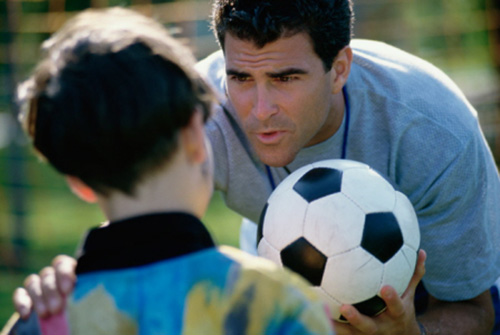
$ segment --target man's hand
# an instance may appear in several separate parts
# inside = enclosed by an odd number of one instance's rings
[[[52,265],[41,270],[39,274],[33,274],[27,277],[24,283],[24,288],[17,288],[14,293],[13,298],[14,305],[16,310],[23,319],[27,319],[33,308],[40,318],[45,318],[57,314],[65,307],[65,297],[72,292],[76,279],[75,270],[76,264],[76,260],[68,256],[60,255],[53,260]]]
[[[390,334],[410,334],[420,335],[420,330],[416,318],[414,306],[414,297],[416,288],[425,273],[425,264],[426,254],[423,250],[419,250],[417,265],[408,287],[400,298],[396,292],[391,286],[384,286],[381,290],[381,296],[388,308],[382,313],[375,317],[369,317],[360,313],[351,305],[343,305],[340,310],[342,314],[349,322],[349,324],[335,322],[334,324],[337,335],[372,334],[370,335],[381,334],[387,335]]]

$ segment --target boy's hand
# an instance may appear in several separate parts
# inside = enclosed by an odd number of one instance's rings
[[[417,266],[408,287],[401,297],[398,296],[396,291],[390,286],[384,286],[381,291],[381,295],[387,305],[387,309],[381,314],[375,317],[370,317],[363,315],[356,310],[353,306],[347,305],[342,306],[341,311],[344,316],[350,323],[346,324],[335,322],[335,326],[336,334],[340,335],[345,334],[420,334],[419,326],[416,320],[414,305],[414,297],[416,288],[425,273],[425,263],[426,255],[424,251],[420,250],[418,256]]]
[[[52,265],[41,270],[39,274],[33,274],[27,277],[24,283],[24,287],[16,289],[13,296],[14,307],[23,319],[27,319],[33,308],[40,318],[45,318],[57,314],[65,307],[65,297],[72,292],[76,279],[75,270],[76,264],[76,260],[68,256],[60,255],[53,260]]]

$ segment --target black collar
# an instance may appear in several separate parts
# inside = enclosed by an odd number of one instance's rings
[[[132,267],[148,264],[158,261],[180,256],[208,248],[214,247],[214,243],[209,233],[200,220],[190,214],[177,212],[179,213],[161,213],[145,215],[114,222],[104,227],[94,228],[88,231],[81,248],[77,254],[78,262],[76,270],[77,274],[102,270],[116,269]]]

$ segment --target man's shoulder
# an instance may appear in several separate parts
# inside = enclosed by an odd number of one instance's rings
[[[371,51],[375,51],[383,49],[399,49],[395,47],[382,41],[365,39],[352,39],[350,43],[350,46],[355,50]]]
[[[350,45],[353,50],[353,66],[361,68],[365,70],[382,71],[388,73],[396,73],[400,76],[429,76],[438,79],[443,79],[437,77],[444,76],[442,71],[429,62],[416,55],[402,49],[396,46],[391,45],[384,42],[364,39],[353,39]]]
[[[352,93],[358,95],[366,95],[370,103],[376,102],[380,106],[382,100],[400,104],[406,109],[424,113],[431,118],[441,120],[443,114],[453,114],[455,118],[460,115],[464,116],[470,123],[476,116],[476,112],[470,108],[462,91],[447,74],[429,62],[419,57],[394,46],[382,42],[367,40],[353,40],[351,44],[354,56],[350,76],[347,85]],[[462,112],[457,112],[458,108]]]
[[[224,96],[225,86],[224,88],[225,76],[225,63],[224,56],[222,50],[218,50],[209,55],[198,62],[195,66],[195,68],[198,72],[212,87],[220,96]]]

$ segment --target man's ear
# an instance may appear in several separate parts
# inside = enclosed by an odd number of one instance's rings
[[[91,203],[93,203],[97,202],[97,196],[93,189],[92,189],[83,182],[77,177],[67,175],[66,180],[70,188],[74,194],[75,194],[81,199],[85,201]]]
[[[332,93],[336,94],[340,92],[346,83],[349,76],[353,57],[352,49],[348,45],[339,51],[339,52],[333,63],[331,71],[331,81]]]
[[[180,138],[186,151],[186,155],[189,161],[195,163],[201,163],[205,161],[207,157],[207,150],[205,144],[205,134],[203,118],[203,114],[201,110],[197,108],[197,109],[193,114],[188,125],[181,129]]]

